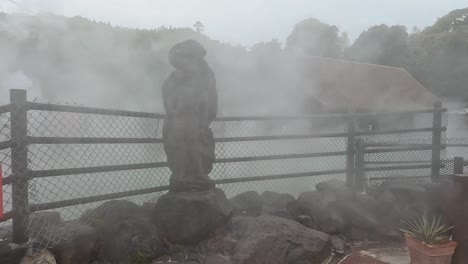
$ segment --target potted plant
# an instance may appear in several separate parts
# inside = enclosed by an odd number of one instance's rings
[[[440,218],[433,217],[430,221],[426,215],[422,215],[416,219],[409,221],[403,221],[403,227],[399,229],[404,233],[406,243],[410,252],[411,264],[450,264],[452,256],[458,244],[450,239],[449,231],[453,228],[442,223]]]

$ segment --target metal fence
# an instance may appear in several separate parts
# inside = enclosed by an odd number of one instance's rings
[[[447,149],[448,157],[453,159],[453,172],[456,174],[468,174],[468,138],[451,138],[447,140]]]
[[[434,144],[430,144],[422,138],[415,138],[408,141],[378,142],[369,142],[367,138],[358,140],[356,146],[356,155],[355,160],[356,164],[355,175],[360,185],[359,189],[372,188],[386,182],[392,182],[397,181],[409,183],[426,183],[433,182],[434,173],[434,165],[438,166],[439,175],[435,175],[438,179],[443,178],[448,180],[452,174],[464,174],[468,173],[468,138],[445,138],[443,129],[440,146],[440,154],[432,157]],[[439,156],[440,158],[439,162],[436,161]]]
[[[11,90],[11,104],[0,107],[0,158],[3,168],[3,209],[6,213],[0,223],[0,231],[6,236],[12,235],[13,242],[21,243],[38,233],[50,235],[42,244],[50,246],[68,235],[52,232],[53,226],[32,227],[28,219],[33,212],[51,210],[59,211],[63,220],[78,219],[86,209],[94,208],[106,200],[124,198],[138,203],[153,202],[168,189],[170,171],[167,167],[161,136],[164,115],[158,114],[26,102],[26,92],[21,90]],[[445,129],[446,125],[445,111],[438,103],[434,109],[388,113],[338,114],[306,116],[237,117],[220,117],[212,125],[216,143],[216,162],[210,176],[230,197],[245,191],[274,191],[296,195],[304,191],[312,190],[317,182],[338,178],[346,181],[348,185],[360,190],[374,182],[397,179],[395,175],[387,173],[397,171],[400,178],[416,179],[420,177],[434,182],[443,174],[446,151]]]
[[[446,137],[445,133],[447,125],[446,111],[438,103],[432,112],[413,112],[401,122],[392,122],[392,128],[399,131],[395,133],[380,135],[379,134],[365,135],[358,138],[355,145],[355,173],[354,173],[356,189],[362,191],[380,185],[385,182],[393,181],[401,181],[411,183],[436,182],[442,176],[447,175],[446,152]]]

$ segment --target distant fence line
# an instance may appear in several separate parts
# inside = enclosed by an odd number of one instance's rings
[[[7,199],[3,203],[11,203],[11,210],[5,213],[2,221],[13,220],[13,241],[19,243],[27,241],[28,217],[33,212],[146,194],[168,191],[167,164],[160,147],[144,149],[146,145],[162,144],[162,139],[158,131],[165,117],[161,114],[27,102],[25,90],[10,90],[11,103],[0,107],[0,115],[6,115],[3,123],[7,124],[8,130],[0,142],[0,151],[9,151],[6,155],[10,160],[3,181],[3,187],[11,186],[11,201]],[[223,131],[214,140],[221,144],[236,143],[237,149],[225,148],[223,153],[227,156],[217,157],[216,164],[221,164],[220,170],[211,174],[216,184],[220,185],[334,175],[344,175],[347,185],[361,192],[370,181],[398,180],[398,176],[383,174],[387,172],[408,172],[399,176],[406,179],[422,178],[436,182],[448,167],[445,152],[447,145],[445,136],[446,126],[446,110],[437,102],[433,109],[395,112],[293,116],[218,117],[215,122]],[[61,176],[75,176],[72,181],[77,181],[81,175],[117,172],[165,168],[164,175],[156,175],[149,172],[147,177],[160,177],[157,183],[143,183],[145,188],[36,203],[30,201],[34,193],[31,181],[48,178],[46,190],[52,194],[56,190],[76,188],[71,184],[62,186],[51,179]],[[135,145],[146,150],[145,160],[111,165],[75,166],[69,164],[78,164],[83,161],[72,149],[64,153],[60,145],[70,145],[82,148],[95,145],[115,146],[126,145],[119,151],[135,153],[128,146]],[[279,160],[295,160],[308,170],[256,175],[242,175],[231,177],[223,177],[227,170],[236,170],[229,163],[267,162]],[[286,122],[286,131],[289,124],[299,131],[276,134],[255,125],[240,129],[238,134],[229,136],[231,123],[236,127],[235,123],[266,122],[270,125]],[[281,142],[277,149],[292,149],[291,153],[257,154],[251,153],[259,142],[266,142],[268,146],[274,142]],[[289,144],[298,140],[323,140],[329,140],[318,147],[319,151],[295,153],[296,145],[308,146],[301,141],[293,146]],[[89,127],[71,118],[57,117],[65,114],[85,114],[99,119],[106,115],[117,120],[90,121]],[[359,124],[387,118],[391,117],[393,124],[381,129],[363,129]],[[315,169],[321,167],[310,159],[342,156],[344,163],[332,161],[329,169]],[[306,125],[317,120],[325,121],[324,126],[312,129]],[[399,156],[403,153],[416,153],[409,159],[394,159],[393,155]],[[157,120],[156,124],[147,125],[133,119]],[[411,122],[400,125],[396,119],[414,117]],[[106,160],[123,160],[120,156],[106,156]],[[245,134],[242,130],[262,130],[255,133]],[[64,168],[55,168],[60,158]],[[121,136],[127,134],[138,134],[143,136]],[[39,113],[32,117],[30,112]],[[414,175],[419,171],[424,175]],[[152,128],[156,132],[151,136]],[[40,193],[44,197],[50,194]],[[33,133],[42,134],[36,137]],[[92,133],[105,135],[96,136]],[[248,153],[238,155],[234,153]]]

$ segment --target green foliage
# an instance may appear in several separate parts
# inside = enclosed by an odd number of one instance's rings
[[[403,227],[399,229],[405,233],[415,238],[425,244],[432,245],[436,244],[441,243],[448,240],[449,236],[446,234],[453,228],[450,226],[448,226],[442,223],[440,218],[434,217],[430,221],[426,215],[421,215],[419,218],[407,221],[403,219]]]
[[[437,34],[445,32],[449,32],[462,30],[466,30],[468,26],[468,7],[463,9],[457,9],[450,12],[446,15],[438,19],[434,25],[425,29],[424,32],[426,34]]]
[[[81,17],[68,18],[61,16],[50,15],[29,16],[0,13],[0,21],[4,23],[0,30],[0,49],[5,76],[16,71],[22,71],[42,93],[41,100],[56,102],[72,100],[91,106],[158,112],[162,111],[162,101],[159,97],[161,85],[172,69],[167,58],[168,50],[177,42],[188,39],[196,39],[208,50],[206,59],[216,74],[219,95],[220,115],[234,115],[272,113],[272,109],[279,109],[277,99],[259,104],[258,100],[267,94],[273,98],[280,98],[289,111],[295,111],[292,106],[305,97],[302,93],[292,94],[288,88],[300,83],[305,87],[312,87],[316,84],[301,75],[302,80],[287,78],[302,69],[287,64],[292,53],[306,55],[353,60],[363,62],[405,68],[425,86],[438,96],[453,97],[468,100],[468,8],[453,11],[438,19],[436,23],[422,30],[414,29],[410,35],[403,25],[376,25],[366,30],[349,46],[347,34],[334,25],[330,25],[313,18],[306,19],[295,25],[284,46],[277,40],[257,43],[250,49],[213,40],[203,34],[204,26],[199,20],[193,25],[194,29],[166,27],[149,30],[130,29],[112,26],[108,23],[95,22]]]
[[[468,100],[468,74],[468,19],[468,8],[455,10],[437,20],[435,24],[422,30],[413,30],[413,34],[409,34],[404,26],[393,26],[381,25],[372,27],[362,33],[359,37],[345,52],[345,57],[350,60],[405,68],[427,88],[439,97],[454,97],[464,100]]]
[[[310,18],[302,21],[296,24],[292,32],[288,37],[286,43],[286,48],[295,52],[300,52],[308,55],[335,58],[342,58],[343,49],[348,39],[346,34],[341,34],[337,26],[326,24],[314,18]]]
[[[202,33],[204,29],[204,25],[199,21],[198,21],[194,23],[193,27],[194,27],[196,32],[201,33]]]
[[[395,26],[380,25],[378,26],[374,26],[363,32],[361,34],[358,38],[346,51],[346,58],[352,60],[376,64],[400,67],[404,66],[404,60],[408,51],[408,35],[406,27],[397,25]]]
[[[412,64],[407,67],[426,87],[438,95],[445,97],[456,97],[460,99],[468,100],[468,91],[467,87],[468,81],[468,43],[468,9],[459,9],[451,12],[447,15],[439,19],[433,26],[429,27],[422,31],[411,36],[410,40],[413,57],[411,58]]]
[[[96,209],[87,209],[80,218],[80,222],[81,221],[93,227],[99,232],[103,229],[104,225],[104,221],[100,218],[96,211]]]

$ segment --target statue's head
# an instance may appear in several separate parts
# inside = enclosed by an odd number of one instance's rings
[[[206,50],[204,48],[201,44],[194,40],[187,40],[179,43],[173,46],[169,52],[169,61],[176,69],[184,71],[192,72],[197,71],[200,64],[203,60],[206,54]]]

